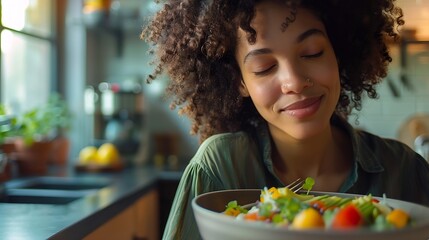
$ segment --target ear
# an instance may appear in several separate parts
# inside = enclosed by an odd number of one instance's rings
[[[239,91],[241,96],[244,97],[249,97],[250,95],[245,84],[243,80],[240,81]]]

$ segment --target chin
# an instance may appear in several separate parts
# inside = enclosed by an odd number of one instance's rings
[[[303,124],[299,126],[297,126],[291,131],[286,131],[291,137],[297,140],[304,140],[309,139],[321,134],[322,133],[324,129],[322,124],[320,123],[312,123],[310,124]]]
[[[294,131],[294,132],[288,134],[294,139],[297,140],[304,140],[309,139],[317,135],[317,133],[308,131],[302,131],[298,132]]]

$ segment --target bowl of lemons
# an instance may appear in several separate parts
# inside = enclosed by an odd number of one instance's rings
[[[110,143],[105,143],[98,147],[92,146],[87,146],[81,149],[77,163],[76,168],[77,170],[88,171],[117,171],[122,169],[124,164],[120,154],[117,148],[114,144]]]

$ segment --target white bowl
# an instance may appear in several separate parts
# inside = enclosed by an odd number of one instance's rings
[[[204,240],[259,240],[263,239],[276,240],[329,240],[336,239],[359,240],[425,240],[429,239],[429,208],[421,205],[392,199],[386,199],[387,203],[394,208],[400,208],[408,212],[415,223],[411,226],[401,229],[382,231],[376,231],[368,229],[350,230],[339,231],[337,230],[295,230],[279,227],[261,222],[255,222],[238,220],[232,217],[222,214],[225,209],[228,202],[235,200],[241,205],[254,202],[259,199],[261,189],[239,189],[237,190],[231,190],[219,191],[202,194],[193,199],[192,204],[193,210],[200,233]],[[362,195],[334,193],[316,192],[310,194],[319,195],[335,195],[341,197],[353,197]]]

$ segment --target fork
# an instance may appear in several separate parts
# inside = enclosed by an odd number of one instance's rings
[[[296,193],[302,189],[303,188],[303,184],[305,181],[300,179],[299,177],[298,179],[297,179],[285,187],[287,187],[288,188],[295,193]]]
[[[303,188],[303,184],[305,181],[299,178],[294,181],[286,186],[288,188],[295,193],[296,193],[302,189]],[[242,204],[242,208],[243,208],[247,209],[257,205],[259,201],[257,201],[255,202],[243,205]]]

